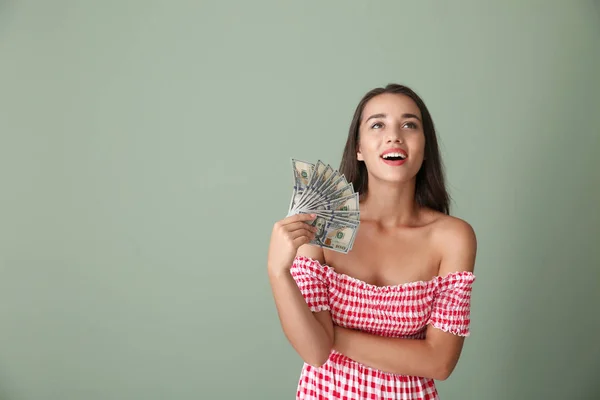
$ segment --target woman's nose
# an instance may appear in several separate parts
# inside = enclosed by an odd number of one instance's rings
[[[388,135],[387,140],[388,143],[403,143],[403,138],[401,134],[396,132],[393,132]]]

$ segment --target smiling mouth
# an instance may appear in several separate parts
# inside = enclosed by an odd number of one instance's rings
[[[388,153],[381,156],[382,159],[389,161],[399,161],[404,160],[407,158],[406,155],[398,152],[394,152],[392,153]]]

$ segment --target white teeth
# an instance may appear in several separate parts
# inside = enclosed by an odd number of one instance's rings
[[[402,159],[405,159],[405,156],[401,153],[388,153],[382,156],[384,157],[382,158],[386,159],[392,157],[398,157]]]

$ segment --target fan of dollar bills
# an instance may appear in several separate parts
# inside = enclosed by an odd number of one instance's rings
[[[358,229],[360,216],[359,205],[359,195],[354,190],[352,183],[347,182],[345,177],[329,165],[324,163],[319,160],[314,164],[292,158],[292,166],[294,178],[294,189],[287,216],[302,213],[316,214],[316,218],[310,223],[317,228],[316,238],[309,243],[347,254],[351,249]]]

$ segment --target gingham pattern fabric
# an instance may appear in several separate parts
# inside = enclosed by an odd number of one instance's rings
[[[436,277],[428,281],[420,281],[391,286],[375,286],[344,274],[338,273],[332,268],[307,257],[297,256],[290,271],[311,311],[329,310],[336,325],[382,336],[424,339],[428,323],[447,332],[465,336],[469,336],[471,291],[475,276],[470,272],[455,272],[443,277]],[[439,400],[433,379],[387,373],[365,366],[333,350],[325,364],[319,368],[304,364],[298,384],[297,399],[307,400],[326,399],[361,400],[365,399],[426,400]]]

